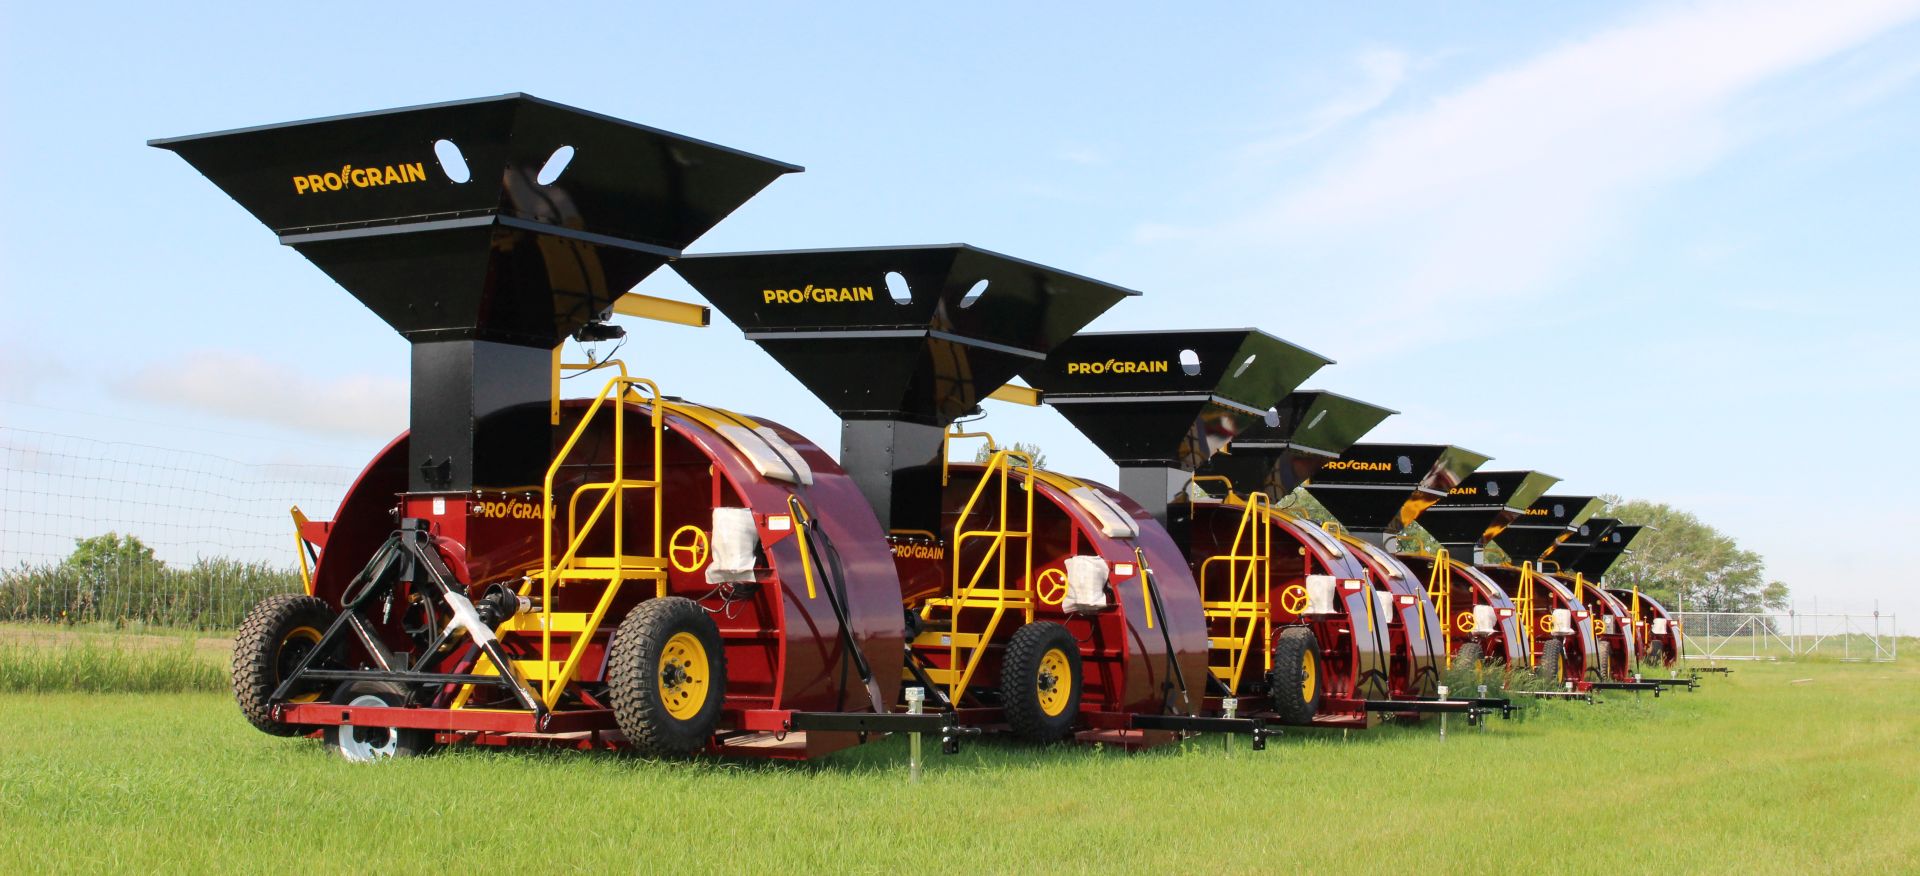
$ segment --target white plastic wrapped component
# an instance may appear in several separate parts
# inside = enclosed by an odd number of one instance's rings
[[[1471,632],[1476,635],[1489,635],[1497,631],[1497,612],[1492,606],[1484,605],[1474,605],[1473,610],[1473,627]]]
[[[1064,562],[1067,579],[1067,591],[1062,608],[1069,614],[1080,614],[1096,612],[1108,606],[1106,587],[1108,581],[1109,567],[1105,560],[1096,556],[1072,556]]]
[[[1384,621],[1394,617],[1396,606],[1393,594],[1383,589],[1373,591],[1376,602],[1376,614]]]
[[[1603,619],[1603,626],[1604,634],[1609,635],[1614,635],[1618,634],[1617,621],[1615,616],[1607,615]]]
[[[1068,491],[1068,496],[1097,520],[1103,535],[1119,538],[1133,538],[1139,535],[1138,525],[1121,508],[1106,496],[1089,487],[1081,486]]]
[[[1550,635],[1562,635],[1574,633],[1572,625],[1572,612],[1568,609],[1553,609],[1550,615],[1551,621]]]
[[[745,508],[714,508],[711,541],[711,560],[705,572],[706,582],[712,583],[753,581],[756,553],[760,542],[752,511]]]
[[[1669,621],[1665,618],[1655,618],[1652,622],[1651,629],[1653,635],[1660,636],[1668,635],[1669,631]]]
[[[1336,613],[1336,600],[1338,589],[1337,579],[1329,575],[1309,575],[1306,579],[1307,603],[1304,614],[1311,615],[1326,615]]]
[[[770,479],[805,485],[813,484],[813,473],[795,449],[770,428],[763,426],[751,429],[739,424],[720,422],[712,424],[713,428],[742,454],[758,473]]]

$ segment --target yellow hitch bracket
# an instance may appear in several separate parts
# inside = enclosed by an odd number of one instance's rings
[[[309,519],[296,504],[290,510],[296,533],[296,548],[299,559],[300,574],[305,594],[311,597],[314,593],[315,584],[309,564],[308,544],[302,531]]]

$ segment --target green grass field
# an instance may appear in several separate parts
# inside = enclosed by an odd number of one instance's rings
[[[1040,751],[987,740],[954,757],[931,756],[923,782],[907,782],[904,740],[892,740],[809,764],[659,763],[602,754],[454,750],[417,760],[355,766],[333,759],[314,741],[270,738],[250,730],[223,693],[0,693],[0,873],[55,871],[542,871],[582,869],[653,872],[1270,872],[1302,867],[1316,872],[1833,873],[1916,872],[1920,858],[1920,666],[1782,662],[1743,666],[1689,694],[1613,695],[1603,705],[1548,704],[1480,733],[1453,721],[1443,741],[1431,723],[1351,735],[1292,733],[1258,753],[1211,738],[1142,754],[1068,747]]]

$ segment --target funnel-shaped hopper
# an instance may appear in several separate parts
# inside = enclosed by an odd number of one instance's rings
[[[1557,544],[1570,536],[1576,526],[1586,522],[1603,504],[1597,497],[1582,496],[1546,495],[1539,498],[1495,537],[1494,542],[1515,562],[1538,561]]]
[[[747,253],[688,256],[673,263],[680,275],[843,419],[842,463],[867,493],[883,523],[894,529],[937,529],[939,456],[944,428],[1030,364],[1042,361],[1058,345],[1119,301],[1138,292],[962,244],[930,246]]]
[[[1568,535],[1548,550],[1543,559],[1551,562],[1570,574],[1577,570],[1578,563],[1588,552],[1594,548],[1619,521],[1615,519],[1595,516],[1572,527]]]
[[[1607,528],[1586,551],[1573,562],[1570,570],[1581,574],[1591,581],[1598,583],[1621,558],[1630,553],[1634,542],[1644,530],[1644,526],[1623,524],[1616,521],[1609,521],[1614,524]]]
[[[1295,391],[1270,410],[1263,420],[1240,432],[1225,451],[1211,458],[1201,472],[1228,478],[1237,491],[1261,492],[1278,501],[1315,474],[1324,464],[1335,459],[1395,411],[1325,391]]]
[[[1121,467],[1120,488],[1164,521],[1167,503],[1184,488],[1190,475],[1243,430],[1257,424],[1295,387],[1332,360],[1255,329],[1085,333],[1064,342],[1046,359],[1022,370],[1024,379],[1044,392],[1045,399]]]
[[[1324,464],[1305,487],[1347,530],[1360,535],[1381,536],[1398,531],[1443,498],[1490,458],[1454,445],[1354,444],[1336,460]]]
[[[552,449],[544,410],[550,398],[549,353],[571,333],[608,310],[614,300],[779,176],[797,167],[520,94],[509,95],[150,141],[177,153],[413,343],[409,487],[414,491],[463,491],[479,486],[517,486],[538,482]]]
[[[1498,534],[1559,480],[1554,476],[1532,471],[1476,471],[1451,490],[1447,496],[1421,514],[1419,524],[1450,552],[1465,559],[1473,556],[1474,550]]]

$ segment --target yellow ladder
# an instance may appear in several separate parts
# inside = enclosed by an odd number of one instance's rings
[[[552,710],[577,674],[587,646],[599,632],[623,584],[630,580],[653,581],[657,598],[667,595],[667,565],[662,534],[664,497],[662,487],[664,421],[660,390],[652,380],[630,376],[621,360],[584,365],[560,364],[555,369],[587,370],[614,366],[618,371],[599,392],[549,466],[542,485],[542,561],[540,569],[530,571],[518,592],[529,597],[537,585],[540,594],[535,609],[505,621],[496,631],[503,637],[515,634],[539,637],[539,658],[514,660],[509,670],[528,684],[539,682],[538,694],[545,707]],[[554,483],[559,472],[603,408],[614,411],[612,472],[608,480],[577,485],[568,501],[566,542],[556,557]],[[651,441],[650,473],[645,477],[627,476],[627,404],[646,404]],[[629,553],[624,498],[627,490],[649,490],[652,500],[651,530],[645,552]],[[600,595],[589,611],[554,611],[556,591],[568,585],[601,585]],[[582,554],[582,547],[604,519],[611,525],[612,552],[607,555]],[[554,659],[555,635],[562,636],[569,652],[564,660]],[[500,670],[483,658],[473,670],[475,674],[495,674]],[[582,497],[599,495],[583,521],[580,511]],[[473,690],[471,685],[464,688],[452,707],[464,707]]]
[[[1455,632],[1471,632],[1458,630],[1459,625],[1450,610],[1452,583],[1450,554],[1445,547],[1439,547],[1433,555],[1433,567],[1427,583],[1428,594],[1441,620],[1442,630],[1448,642],[1446,646],[1445,668],[1452,669],[1452,657],[1451,638]]]
[[[950,596],[926,599],[921,611],[922,620],[931,620],[937,608],[948,611],[951,630],[930,630],[915,637],[915,646],[948,648],[948,667],[926,669],[930,681],[946,685],[948,702],[959,703],[1008,612],[1018,612],[1022,623],[1033,622],[1035,604],[1031,586],[1034,498],[1030,479],[1014,477],[1012,469],[1016,461],[1032,471],[1034,460],[1018,450],[996,448],[990,435],[955,431],[947,434],[946,439],[984,437],[992,452],[981,478],[955,520],[950,554],[952,571]],[[986,609],[992,611],[982,628],[972,632],[958,629],[964,609]],[[962,561],[967,543],[984,540],[989,544],[978,564],[968,570]],[[992,524],[969,530],[968,524],[978,511],[990,506],[998,512]],[[1011,525],[1011,511],[1023,507],[1019,529]],[[943,485],[951,478],[943,448]],[[1024,492],[1024,497],[1014,495],[1015,489]],[[1019,541],[1017,550],[1010,542]]]
[[[1272,530],[1269,520],[1270,504],[1265,492],[1249,493],[1244,499],[1232,492],[1230,483],[1225,502],[1230,507],[1239,506],[1243,509],[1229,553],[1212,555],[1201,563],[1199,580],[1203,612],[1209,621],[1209,654],[1224,652],[1225,664],[1215,664],[1210,657],[1209,670],[1231,691],[1238,691],[1253,649],[1258,644],[1266,671],[1271,671],[1272,618],[1270,606]],[[1213,635],[1212,621],[1225,620],[1225,635]],[[1201,475],[1196,481],[1213,477]]]

